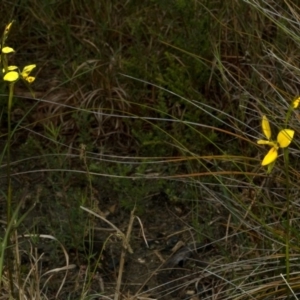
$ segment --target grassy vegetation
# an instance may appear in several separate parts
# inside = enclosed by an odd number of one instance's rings
[[[8,110],[8,84],[0,80],[1,126],[1,141],[3,150],[1,158],[1,221],[7,228],[1,232],[1,241],[8,254],[4,259],[4,249],[0,255],[1,293],[12,299],[92,299],[99,296],[105,299],[134,299],[143,298],[174,299],[169,294],[177,289],[197,286],[192,299],[296,299],[300,293],[298,257],[299,253],[299,135],[300,131],[298,110],[290,107],[299,94],[299,1],[206,1],[202,0],[150,1],[25,1],[3,2],[0,13],[3,28],[14,19],[7,43],[17,51],[9,56],[10,65],[37,64],[35,82],[31,85],[35,97],[21,81],[15,87],[12,110]],[[188,219],[189,231],[195,242],[208,243],[218,250],[207,258],[208,266],[194,275],[172,287],[159,286],[159,296],[155,296],[156,289],[129,295],[130,284],[121,286],[122,277],[115,278],[116,288],[94,288],[95,280],[102,281],[97,265],[104,265],[103,252],[121,236],[122,256],[126,252],[131,234],[133,246],[139,245],[135,235],[142,236],[149,217],[162,222],[165,203],[177,212],[184,223]],[[296,132],[289,148],[278,149],[279,155],[271,172],[261,162],[270,147],[256,144],[263,136],[261,124],[263,114],[267,116],[272,128],[272,141],[280,130],[290,128]],[[113,230],[100,237],[96,232],[100,221]],[[8,159],[12,190],[11,200],[6,189]],[[140,219],[133,227],[133,211]],[[50,252],[48,264],[41,257]],[[67,273],[74,272],[72,280],[67,279]],[[120,268],[126,268],[121,259]],[[77,273],[76,265],[82,267]]]

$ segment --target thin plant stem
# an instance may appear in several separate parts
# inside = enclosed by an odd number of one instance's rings
[[[12,200],[11,187],[11,170],[10,166],[11,160],[10,154],[11,144],[11,112],[13,96],[14,87],[14,83],[10,83],[9,86],[9,90],[8,109],[8,128],[7,147],[7,189],[8,187],[7,196],[7,224],[9,224],[11,220],[11,210],[12,212],[11,205]]]
[[[8,112],[8,129],[7,146],[6,151],[7,149],[7,229],[7,237],[6,251],[8,267],[8,273],[11,293],[13,294],[14,288],[12,275],[13,271],[13,261],[12,248],[10,247],[11,241],[10,242],[11,231],[11,227],[10,227],[12,220],[11,216],[12,208],[12,200],[11,177],[11,159],[10,155],[11,145],[11,112],[14,88],[14,83],[10,83],[9,86]]]
[[[290,186],[289,169],[288,171],[289,163],[289,153],[288,148],[285,148],[283,152],[284,154],[285,175],[286,181],[286,215],[287,213],[286,220],[286,226],[285,239],[285,243],[286,247],[285,247],[286,267],[286,278],[289,283],[290,267],[289,255],[290,249],[289,250],[290,236]]]

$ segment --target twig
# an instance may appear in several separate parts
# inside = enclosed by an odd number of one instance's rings
[[[120,260],[120,264],[116,286],[116,290],[114,298],[114,300],[118,300],[119,298],[121,285],[122,281],[122,277],[125,261],[126,251],[128,250],[132,248],[130,248],[128,249],[130,236],[131,235],[132,227],[135,216],[134,217],[135,207],[131,212],[130,218],[127,230],[125,239],[123,241],[123,247],[121,253]]]

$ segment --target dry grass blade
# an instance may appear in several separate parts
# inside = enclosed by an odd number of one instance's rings
[[[103,221],[110,225],[112,228],[116,230],[117,234],[121,237],[124,244],[125,249],[128,249],[129,253],[133,253],[133,250],[132,250],[130,245],[129,245],[125,235],[122,231],[109,221],[104,217],[82,206],[80,206],[81,209],[99,218]]]
[[[60,268],[56,268],[46,272],[47,273],[42,274],[42,276],[44,276],[48,274],[56,273],[62,271],[66,271],[63,279],[56,294],[56,298],[58,297],[64,285],[66,278],[67,278],[68,270],[72,269],[76,267],[75,265],[70,265],[69,262],[69,256],[65,248],[56,238],[51,235],[41,234],[37,235],[29,234],[25,234],[21,236],[18,237],[34,238],[36,237],[44,239],[48,239],[56,241],[60,246],[63,251],[65,257],[66,265],[66,266]],[[45,288],[48,281],[50,280],[51,276],[45,281],[43,289],[44,288]]]
[[[127,246],[129,243],[132,230],[132,226],[135,218],[134,214],[135,210],[131,211],[131,212],[129,221],[126,234],[125,239],[123,242],[123,248],[121,252],[120,260],[120,264],[118,272],[118,277],[116,283],[116,291],[114,296],[114,300],[120,300],[121,290],[122,279],[125,261],[125,258],[127,250],[126,244]]]

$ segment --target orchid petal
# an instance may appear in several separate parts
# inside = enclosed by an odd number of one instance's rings
[[[35,79],[35,77],[31,76],[26,77],[25,79],[28,83],[32,83]]]
[[[8,66],[7,69],[8,71],[12,71],[18,69],[18,67],[16,66],[11,65],[13,66]],[[2,69],[3,73],[5,73],[5,69],[4,68]]]
[[[257,144],[264,145],[268,145],[272,147],[276,147],[277,145],[277,143],[273,141],[262,140],[258,140],[257,143]]]
[[[271,130],[269,122],[266,116],[264,115],[262,119],[262,130],[264,134],[268,140],[271,138]]]
[[[10,47],[3,47],[2,50],[3,55],[4,54],[8,54],[14,52],[14,49]]]
[[[24,67],[22,72],[21,74],[24,79],[25,79],[29,76],[30,72],[37,66],[34,64],[30,65]]]
[[[11,71],[18,69],[18,67],[13,65],[12,66],[8,66],[8,70]]]
[[[13,23],[14,22],[10,22],[5,28],[5,34],[7,34],[11,27]]]
[[[285,148],[289,146],[293,138],[295,131],[290,129],[285,129],[283,130],[282,130],[278,133],[277,140],[278,143],[281,148]]]
[[[4,81],[14,82],[15,81],[19,78],[19,73],[15,71],[11,71],[7,73],[6,73],[3,78]]]
[[[267,165],[275,161],[278,155],[278,152],[276,148],[274,147],[272,148],[271,148],[264,158],[261,164],[263,166]]]

